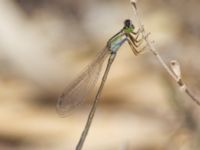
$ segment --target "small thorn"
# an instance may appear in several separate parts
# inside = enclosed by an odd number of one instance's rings
[[[151,32],[148,32],[145,36],[144,38],[146,39],[150,36]]]
[[[144,28],[143,25],[140,29],[139,27],[140,32],[144,32]]]
[[[142,33],[143,32],[145,31],[144,26],[145,25],[141,25],[140,29]]]

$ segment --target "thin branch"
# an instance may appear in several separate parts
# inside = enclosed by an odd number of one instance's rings
[[[137,21],[141,29],[141,31],[143,38],[145,41],[149,49],[152,53],[158,60],[160,63],[168,73],[176,82],[182,90],[183,91],[198,105],[200,106],[200,101],[193,95],[184,82],[181,76],[181,71],[179,63],[176,61],[171,61],[171,63],[170,67],[167,65],[159,54],[156,49],[153,45],[151,41],[149,40],[144,28],[144,25],[143,25],[138,12],[137,5],[137,0],[130,0],[133,10],[136,16]]]

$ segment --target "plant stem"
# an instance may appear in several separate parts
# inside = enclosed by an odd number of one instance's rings
[[[159,54],[156,49],[153,45],[151,41],[149,41],[148,36],[145,35],[147,35],[145,31],[144,26],[141,21],[138,11],[137,7],[137,3],[136,0],[130,0],[133,10],[135,13],[137,20],[137,21],[139,25],[142,30],[141,29],[141,33],[147,45],[147,46],[152,53],[158,60],[160,63],[168,73],[176,82],[179,86],[196,104],[200,106],[200,102],[191,92],[183,81],[181,77],[182,76],[177,75],[174,71],[170,69],[168,65],[167,65]]]

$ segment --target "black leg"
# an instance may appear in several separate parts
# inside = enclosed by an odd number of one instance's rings
[[[133,45],[135,44],[133,44],[131,39],[127,36],[127,40],[129,45],[130,46],[132,51],[133,51],[134,55],[136,55],[137,57],[138,53],[138,52],[134,46]]]
[[[132,36],[129,34],[128,36],[132,42],[135,47],[137,48],[143,43],[143,39],[137,40]]]
[[[143,39],[141,39],[136,42],[137,41],[133,38],[135,37],[132,37],[132,36],[128,34],[129,35],[126,35],[128,40],[127,40],[134,54],[137,55],[146,49],[146,45],[141,48],[139,47],[142,45],[143,41]]]

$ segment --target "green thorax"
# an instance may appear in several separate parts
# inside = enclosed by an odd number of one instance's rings
[[[126,34],[128,34],[134,31],[134,26],[131,26],[127,27],[127,26],[123,28],[123,32]],[[121,40],[124,35],[122,34],[120,34],[118,35],[112,39],[111,43],[113,43],[113,45],[116,41]]]
[[[124,33],[130,33],[134,31],[134,27],[126,27],[123,29]]]
[[[117,41],[121,39],[123,36],[124,35],[120,35],[116,36],[115,38],[113,38],[112,42],[113,44]]]

